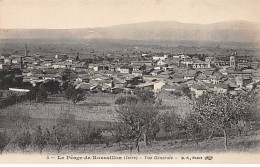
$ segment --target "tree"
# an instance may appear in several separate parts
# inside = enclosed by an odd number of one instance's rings
[[[48,95],[46,90],[45,90],[41,85],[37,91],[36,98],[37,102],[40,102],[44,104],[47,99]]]
[[[67,99],[72,101],[75,106],[79,101],[80,101],[84,100],[85,94],[84,90],[79,88],[77,89],[76,90],[72,84],[69,84],[67,90],[66,88],[65,94]]]
[[[228,129],[232,127],[233,125],[237,125],[239,121],[244,120],[248,116],[249,116],[251,111],[250,108],[251,102],[251,98],[248,97],[250,96],[243,96],[239,95],[235,96],[232,96],[228,94],[208,93],[206,93],[196,100],[194,107],[194,114],[198,116],[199,116],[200,121],[205,125],[214,128],[222,129],[225,142],[224,141],[225,150],[228,150]]]
[[[145,143],[146,144],[150,144],[152,137],[159,132],[158,117],[159,112],[155,104],[153,104],[149,102],[143,102],[139,101],[136,103],[129,103],[129,102],[119,106],[116,110],[117,114],[118,114],[118,118],[121,123],[126,125],[129,129],[128,130],[128,138],[130,141],[135,143],[135,146],[139,152],[140,148],[139,147],[139,142],[143,135],[143,139]]]
[[[182,94],[183,94],[189,98],[190,100],[192,97],[192,93],[188,86],[187,85],[182,87],[181,86],[181,90]]]
[[[144,102],[155,103],[156,98],[154,92],[151,90],[140,89],[136,89],[135,88],[134,93],[141,102]]]
[[[42,86],[41,87],[48,92],[54,94],[59,92],[60,90],[60,85],[59,87],[60,83],[58,81],[54,80],[49,80],[46,82],[42,83]]]
[[[0,132],[0,153],[1,155],[5,147],[9,144],[10,140],[10,138],[8,136],[6,131],[4,132]]]
[[[32,87],[28,93],[27,95],[29,100],[30,100],[30,102],[34,100],[36,100],[37,94],[37,87]]]
[[[69,69],[66,69],[62,72],[61,77],[62,75],[62,79],[65,83],[65,81],[70,81],[75,78],[76,75],[73,71]]]
[[[173,111],[169,111],[164,113],[163,112],[161,119],[162,117],[162,123],[164,130],[168,136],[169,135],[172,139],[173,138],[176,131],[177,133],[180,129],[181,122],[180,119],[181,119],[179,115],[178,115]]]
[[[42,152],[42,151],[47,145],[50,139],[50,133],[48,129],[47,129],[44,131],[41,126],[38,126],[36,132],[34,134],[34,143],[39,150],[41,154]]]
[[[75,60],[77,61],[80,61],[79,54],[78,52]]]
[[[187,114],[185,118],[181,120],[180,130],[184,130],[186,134],[190,135],[193,141],[198,145],[198,141],[199,142],[198,138],[203,137],[201,133],[203,128],[202,125],[201,118],[197,115],[195,114],[197,113],[190,113],[188,114]]]

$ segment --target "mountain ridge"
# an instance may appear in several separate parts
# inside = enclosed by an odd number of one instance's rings
[[[186,23],[182,23],[174,21],[159,21],[124,24],[104,27],[86,28],[60,29],[0,29],[0,39],[19,38],[72,38],[95,39],[117,39],[140,40],[198,40],[232,42],[230,41],[239,42],[260,42],[260,27],[257,23],[239,20],[235,20],[231,21],[219,22],[207,24]]]

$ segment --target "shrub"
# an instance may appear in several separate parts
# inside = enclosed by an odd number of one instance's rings
[[[0,132],[0,153],[1,155],[5,147],[9,144],[10,140],[10,138],[8,136],[6,131],[4,132]]]
[[[50,133],[48,129],[44,130],[46,131],[44,132],[41,126],[38,126],[36,132],[34,134],[34,143],[39,150],[41,154],[42,152],[42,151],[47,145],[50,139]]]
[[[16,141],[20,149],[22,149],[24,151],[27,147],[28,149],[28,147],[32,142],[32,136],[29,131],[25,131],[27,132],[23,132],[20,136],[19,135]]]
[[[125,102],[133,103],[137,103],[138,99],[136,97],[132,96],[124,96],[117,98],[115,102],[115,104],[121,105],[127,103]]]

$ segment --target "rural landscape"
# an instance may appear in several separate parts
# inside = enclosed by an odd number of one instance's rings
[[[17,154],[60,154],[106,154],[139,155],[174,153],[260,153],[260,28],[259,23],[251,21],[245,21],[236,16],[234,20],[226,19],[211,19],[210,23],[195,19],[189,23],[178,21],[169,21],[165,18],[159,19],[145,19],[135,22],[119,21],[118,25],[113,22],[118,14],[105,17],[101,14],[108,8],[103,8],[100,13],[103,19],[92,19],[91,14],[82,15],[76,22],[68,17],[50,22],[51,26],[39,26],[46,16],[34,14],[38,19],[31,22],[25,19],[17,21],[3,17],[1,19],[11,20],[9,26],[0,25],[0,155]],[[67,12],[78,11],[84,6],[90,13],[97,10],[86,5],[97,2],[80,1],[76,8]],[[58,8],[49,19],[55,18],[62,8]],[[159,8],[161,2],[156,2],[152,9]],[[176,14],[176,18],[186,18],[181,10],[181,15]],[[110,20],[113,24],[100,25],[106,20]],[[85,28],[92,20],[93,26]],[[168,10],[167,4],[161,11]],[[196,18],[207,17],[208,13]],[[62,25],[68,22],[72,27]],[[141,10],[137,18],[144,14]],[[88,17],[90,21],[80,21]],[[169,12],[162,16],[168,18]],[[132,13],[127,19],[134,18]],[[7,1],[0,3],[10,5]],[[21,25],[14,26],[18,21]],[[8,10],[7,14],[13,13]],[[68,16],[74,17],[72,13]]]
[[[146,41],[132,41],[112,40],[89,40],[65,39],[61,40],[49,39],[2,39],[1,44],[1,99],[0,103],[1,111],[1,153],[8,153],[103,153],[139,153],[196,152],[221,152],[226,151],[249,152],[259,152],[259,77],[259,50],[249,44],[244,48],[231,43],[232,47],[221,46],[216,42],[208,46],[203,45],[193,46],[192,42],[165,41],[161,44],[157,41],[153,41],[154,44],[146,44]]]

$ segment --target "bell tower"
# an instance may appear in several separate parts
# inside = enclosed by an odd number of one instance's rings
[[[231,56],[230,59],[230,67],[236,68],[235,67],[236,65],[235,60],[235,56]]]

